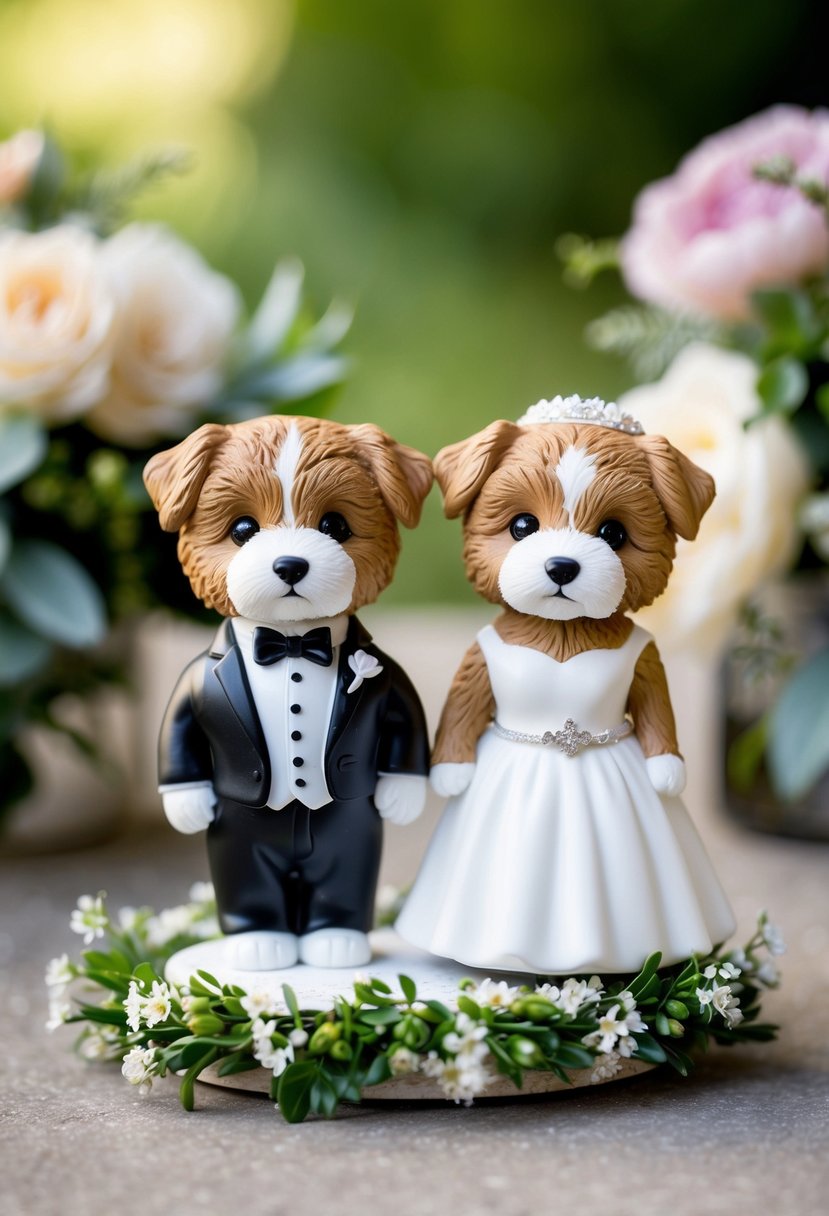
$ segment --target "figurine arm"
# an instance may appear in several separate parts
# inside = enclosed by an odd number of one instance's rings
[[[374,796],[375,805],[382,818],[399,826],[404,826],[414,821],[422,812],[426,798],[429,761],[428,734],[423,708],[412,683],[401,669],[390,663],[392,683],[383,714],[383,728],[378,755],[379,777]]]
[[[212,821],[215,797],[212,785],[212,760],[208,741],[198,723],[194,707],[194,681],[197,664],[192,664],[184,672],[174,691],[164,717],[159,742],[159,789],[167,818],[176,830],[187,833],[203,830]]]
[[[466,654],[453,680],[440,718],[432,760],[433,766],[448,764],[470,764],[475,762],[477,742],[494,715],[494,701],[485,660],[477,641]]]
[[[681,793],[685,784],[685,765],[680,753],[676,733],[674,716],[664,668],[654,643],[650,641],[643,651],[636,666],[628,700],[628,711],[633,719],[635,732],[646,758],[646,766],[651,783],[658,792],[673,796]]]

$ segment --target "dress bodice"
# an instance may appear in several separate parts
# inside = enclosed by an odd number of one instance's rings
[[[636,662],[652,636],[638,626],[634,626],[628,639],[619,648],[587,650],[561,662],[536,649],[504,642],[491,624],[479,632],[478,641],[486,662],[496,706],[496,720],[502,727],[524,733],[543,733],[548,730],[558,730],[569,717],[582,729],[597,733],[623,722]]]

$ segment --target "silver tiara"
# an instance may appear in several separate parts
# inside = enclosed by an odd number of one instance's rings
[[[517,420],[519,425],[569,422],[601,426],[623,432],[630,435],[640,435],[645,433],[642,424],[630,415],[623,412],[615,402],[606,402],[598,397],[584,399],[575,394],[566,397],[556,396],[550,400],[541,400],[532,406]]]

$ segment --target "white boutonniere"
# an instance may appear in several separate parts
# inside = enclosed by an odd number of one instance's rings
[[[348,656],[348,664],[354,673],[354,678],[347,689],[347,693],[352,693],[360,687],[364,680],[375,677],[383,671],[383,667],[375,657],[358,648],[352,655]]]

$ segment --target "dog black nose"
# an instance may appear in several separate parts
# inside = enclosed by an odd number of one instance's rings
[[[551,580],[560,586],[568,584],[576,578],[580,571],[580,564],[574,559],[563,557],[552,557],[545,562],[545,570]]]
[[[304,578],[309,570],[309,563],[304,559],[292,556],[283,556],[275,560],[272,567],[276,575],[288,585],[293,586]]]

